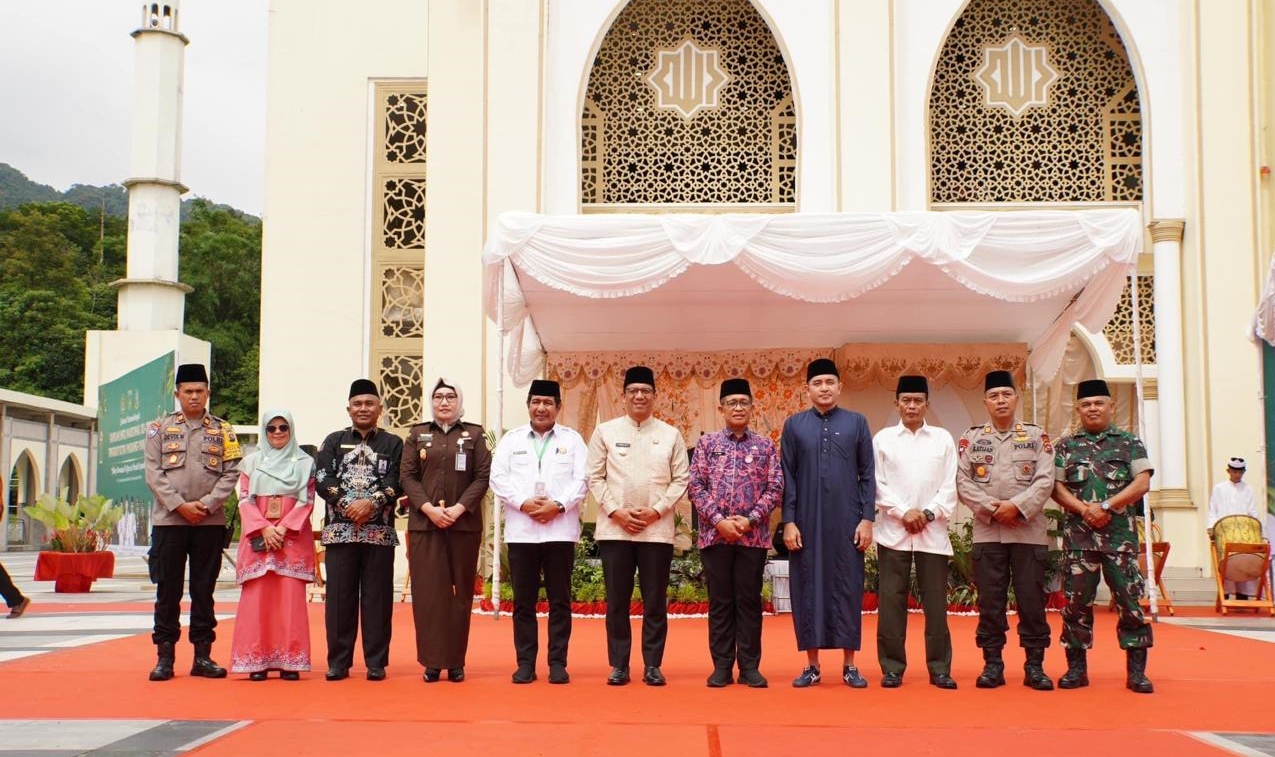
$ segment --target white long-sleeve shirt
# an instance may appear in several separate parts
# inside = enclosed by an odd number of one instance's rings
[[[578,542],[581,532],[581,506],[587,490],[586,477],[587,448],[581,435],[573,429],[557,424],[543,436],[535,434],[529,423],[508,432],[499,442],[493,454],[489,485],[505,515],[505,542],[511,543]],[[542,481],[547,498],[561,503],[567,509],[547,523],[541,524],[519,510],[522,504],[536,495],[537,483]]]
[[[1217,484],[1212,491],[1208,507],[1208,516],[1207,527],[1212,529],[1218,520],[1229,515],[1248,515],[1259,520],[1263,520],[1257,509],[1254,493],[1251,487],[1243,481],[1233,484],[1228,480]]]
[[[947,527],[956,507],[957,449],[952,437],[945,429],[924,424],[915,433],[900,424],[883,429],[874,436],[877,517],[873,532],[877,544],[891,549],[949,555],[953,553]],[[901,519],[910,510],[927,510],[934,512],[935,519],[917,534],[909,534]]]

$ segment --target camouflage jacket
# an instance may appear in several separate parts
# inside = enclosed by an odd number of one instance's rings
[[[1108,499],[1127,487],[1139,473],[1153,471],[1144,444],[1137,436],[1113,425],[1100,432],[1093,433],[1080,429],[1073,435],[1062,438],[1056,445],[1056,479],[1082,502],[1100,502]],[[1079,514],[1067,512],[1064,525],[1064,549],[1110,552],[1136,551],[1139,547],[1135,519],[1142,506],[1141,500],[1125,507],[1122,512],[1111,511],[1111,522],[1099,529],[1092,529]]]

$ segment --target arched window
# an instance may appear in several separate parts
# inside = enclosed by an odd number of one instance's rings
[[[1124,43],[1109,18],[1095,0],[970,0],[951,28],[933,72],[930,95],[931,202],[938,203],[1063,202],[1139,201],[1143,198],[1141,101]]]
[[[68,456],[60,469],[58,481],[58,495],[67,501],[73,503],[79,498],[82,492],[82,478],[77,460],[74,456]]]
[[[24,451],[15,463],[9,477],[9,484],[6,501],[7,513],[7,540],[9,544],[33,544],[30,519],[22,513],[22,506],[34,503],[39,495],[37,485],[38,480],[34,463],[29,452]]]
[[[633,0],[619,13],[602,42],[593,63],[581,115],[581,203],[586,207],[599,204],[655,204],[796,205],[797,116],[787,63],[768,25],[748,0]]]

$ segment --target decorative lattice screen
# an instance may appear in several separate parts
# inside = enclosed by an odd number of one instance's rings
[[[699,3],[668,0],[634,0],[619,14],[602,43],[591,72],[582,114],[581,195],[582,203],[700,204],[795,203],[796,121],[789,70],[769,28],[748,0],[703,0]],[[715,100],[715,106],[693,109],[666,107],[672,94],[660,88],[684,74],[690,82],[701,76],[706,100]],[[671,56],[681,46],[681,59]]]
[[[427,97],[425,81],[398,81],[376,85],[376,102],[378,106],[373,165],[374,217],[372,228],[372,305],[370,374],[381,386],[385,407],[383,425],[399,432],[422,418],[424,295],[424,254],[425,246]]]
[[[935,69],[930,98],[931,140],[931,200],[940,203],[1141,201],[1142,197],[1142,133],[1138,93],[1124,44],[1096,0],[972,0],[952,27]],[[1028,86],[1055,74],[1056,78],[1040,95],[1043,101],[1014,114],[1004,103],[996,104],[995,82],[1017,77]],[[998,77],[980,76],[1016,33],[1036,56],[1020,55],[1013,61],[1004,61]]]
[[[1116,362],[1123,365],[1134,365],[1133,329],[1130,287],[1126,285],[1114,315],[1102,331],[1114,354]],[[1143,364],[1156,364],[1156,358],[1154,292],[1154,275],[1139,275],[1137,279],[1138,285],[1139,333],[1141,345],[1141,356]]]

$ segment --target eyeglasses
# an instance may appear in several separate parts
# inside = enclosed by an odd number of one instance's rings
[[[655,391],[653,388],[631,387],[624,390],[624,394],[631,396],[653,395]]]
[[[747,408],[752,406],[752,400],[740,399],[738,400],[731,400],[721,403],[728,408]]]
[[[290,431],[290,426],[287,424],[281,424],[277,425],[268,425],[266,428],[267,433],[286,433]]]
[[[434,394],[432,397],[433,401],[441,403],[455,403],[458,399],[458,395],[454,394]]]

